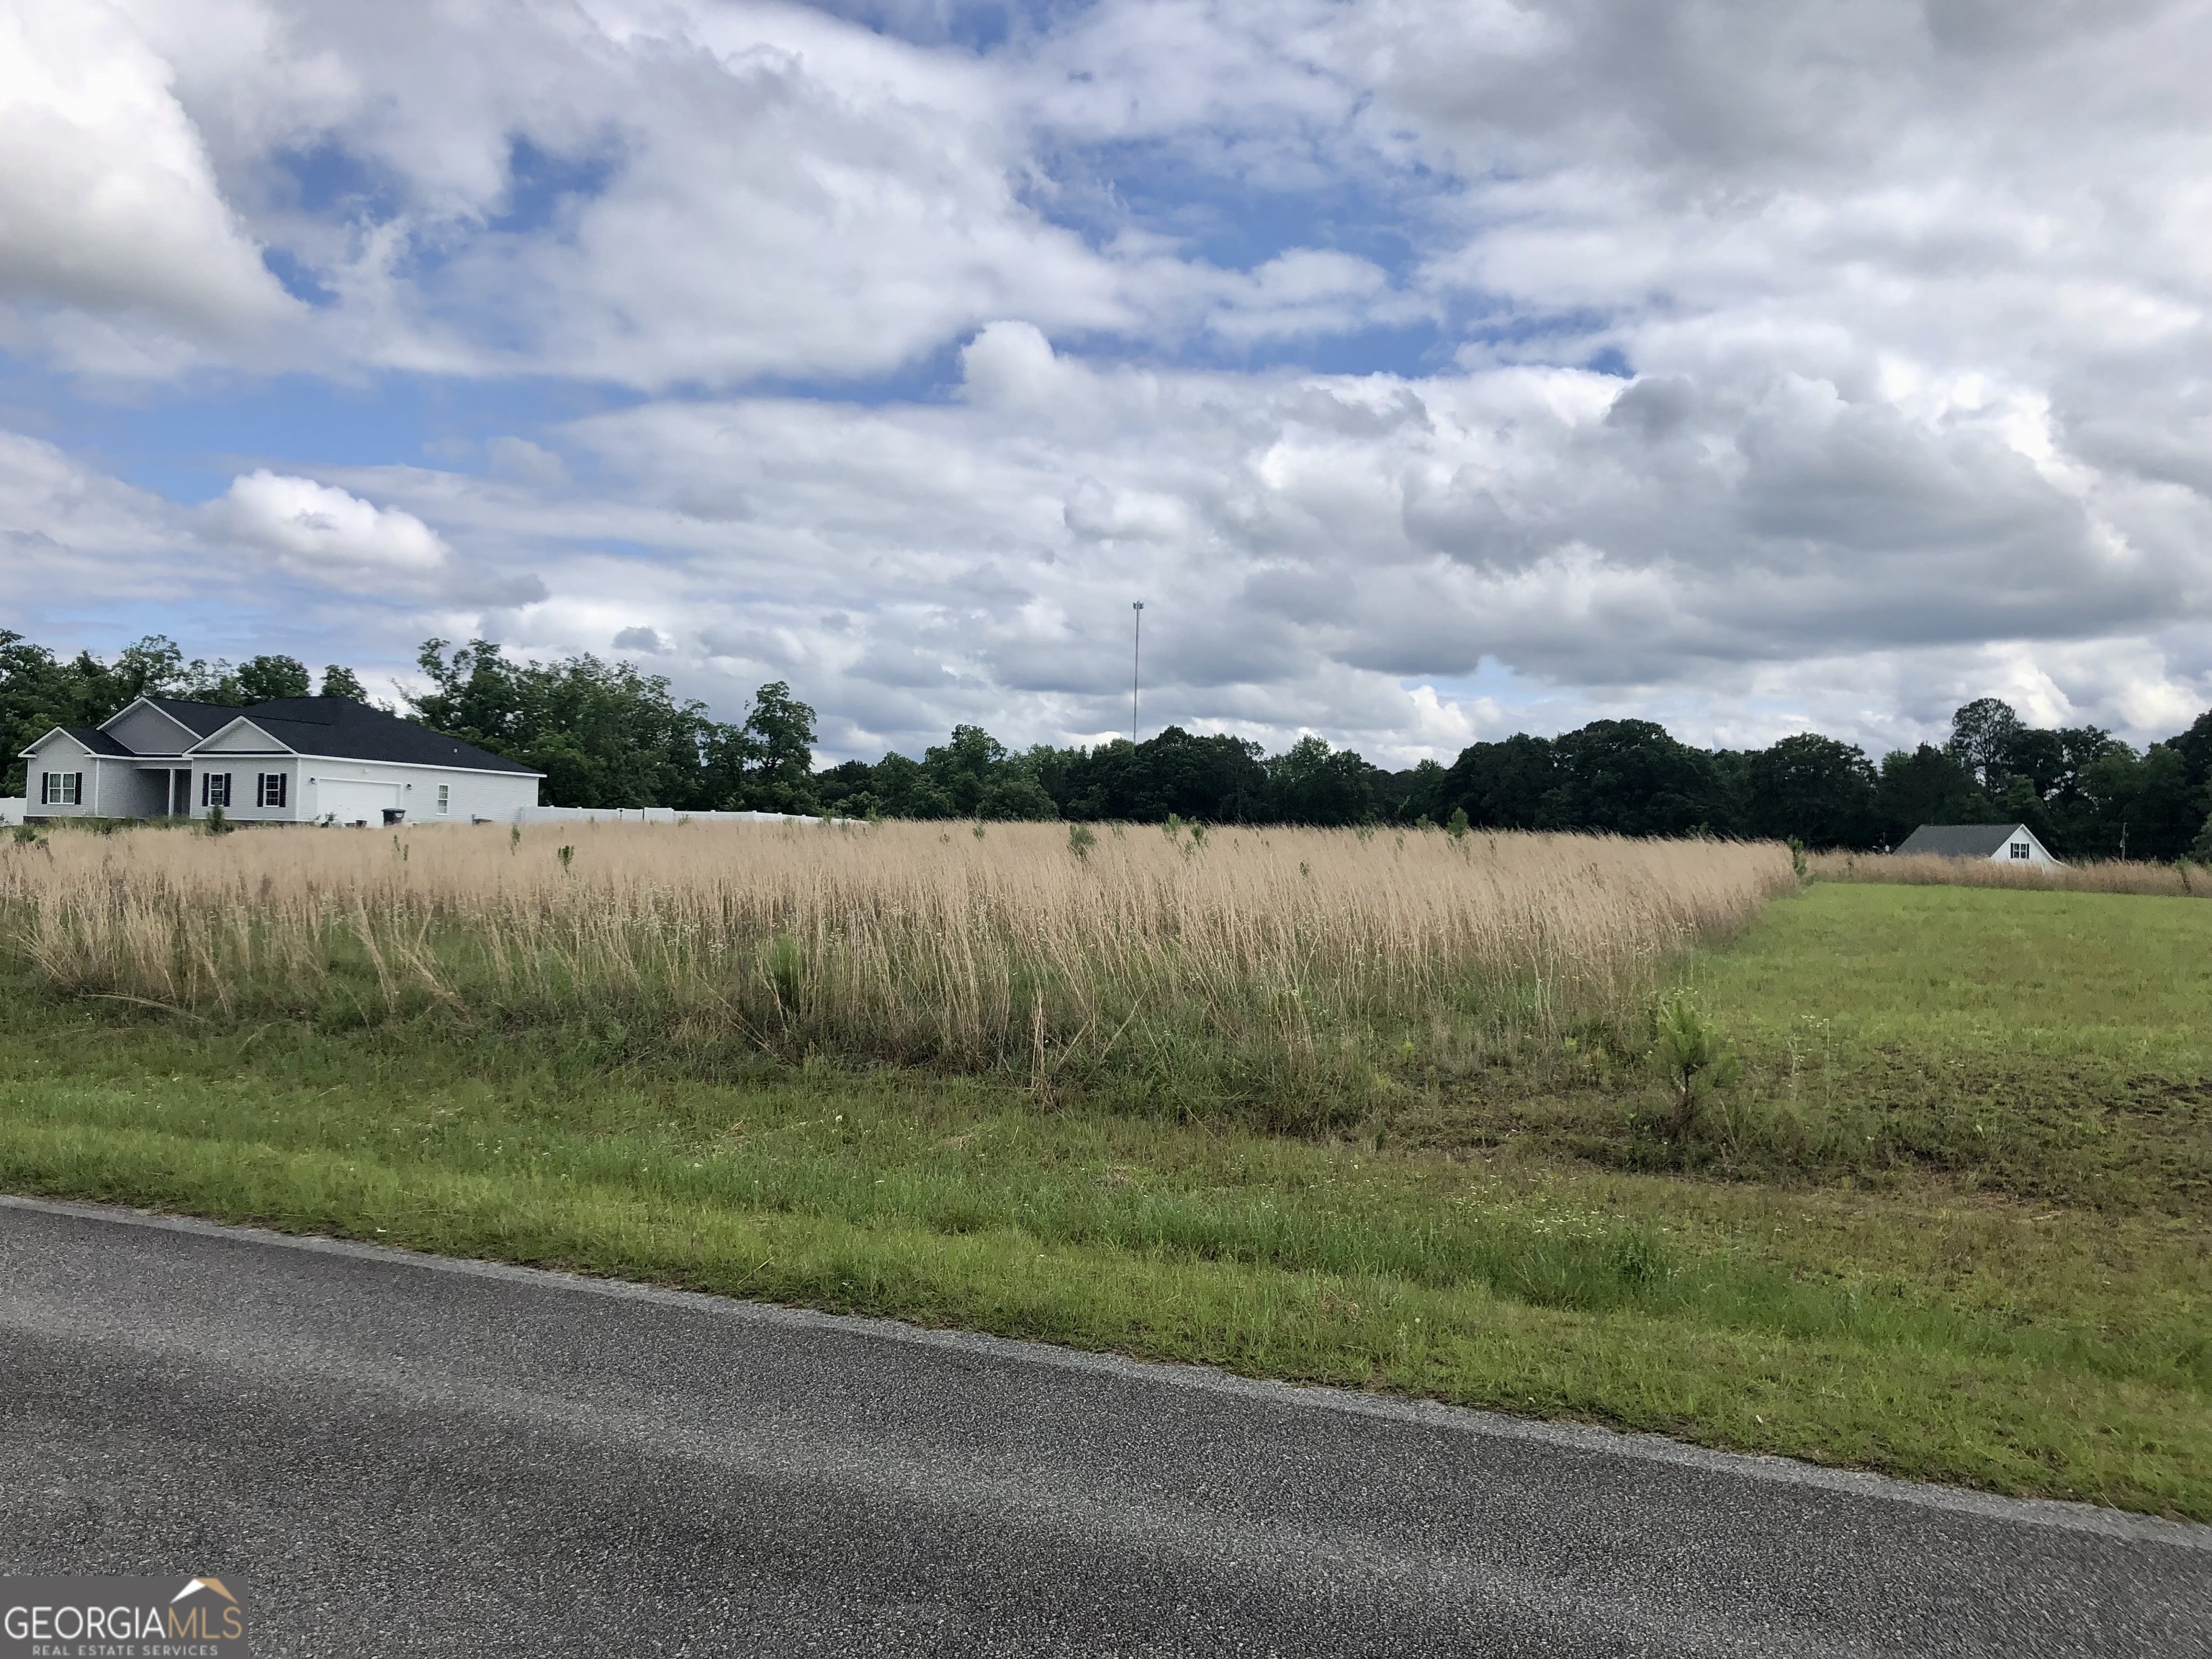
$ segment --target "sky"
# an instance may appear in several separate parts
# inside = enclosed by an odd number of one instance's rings
[[[2141,744],[2181,728],[2212,701],[2212,15],[2200,0],[1121,0],[1010,5],[885,0],[839,6],[547,0],[0,0],[0,625],[69,650],[166,632],[197,654],[345,662],[395,696],[427,636],[630,660],[729,719],[772,679],[817,708],[823,760],[920,750],[964,720],[1017,744],[1099,741],[1129,732],[1133,601],[1145,602],[1140,735],[1169,722],[1283,744],[1310,732],[1395,767],[1507,734],[1636,715],[1705,745],[1747,746],[1809,728],[1883,750],[1941,735],[1959,703],[1998,695],[2036,724],[2098,723]]]

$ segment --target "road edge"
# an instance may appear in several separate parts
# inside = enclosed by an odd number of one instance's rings
[[[1537,1442],[1591,1455],[1624,1456],[1758,1480],[1810,1487],[1992,1519],[2212,1553],[2212,1525],[2167,1519],[2075,1501],[2014,1497],[1806,1462],[1777,1455],[1733,1452],[1582,1423],[1523,1419],[1493,1411],[1320,1385],[1247,1377],[1208,1366],[1139,1358],[968,1331],[925,1327],[873,1316],[847,1315],[476,1258],[457,1257],[317,1234],[299,1234],[128,1206],[0,1194],[0,1207],[491,1279],[575,1292],[667,1304],[755,1323],[817,1329],[988,1356],[1011,1363],[1103,1373],[1127,1380],[1444,1429],[1485,1437]]]

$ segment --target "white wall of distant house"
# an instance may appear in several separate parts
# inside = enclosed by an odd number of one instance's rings
[[[295,821],[380,823],[384,811],[398,811],[406,823],[467,822],[473,818],[508,818],[518,810],[536,805],[538,780],[534,776],[385,763],[300,758],[291,763],[296,781],[288,798]]]
[[[26,813],[30,817],[144,817],[166,813],[172,770],[191,769],[188,813],[205,818],[221,792],[209,789],[210,779],[228,779],[225,817],[240,823],[383,823],[386,810],[399,811],[406,823],[506,819],[536,805],[538,781],[534,776],[368,761],[328,760],[289,755],[228,755],[215,762],[199,755],[149,767],[144,760],[95,754],[64,732],[52,737],[28,762]],[[81,798],[75,803],[47,802],[43,779],[47,773],[82,775]],[[264,788],[264,779],[282,779],[281,791]]]
[[[2024,864],[2035,868],[2060,868],[2060,862],[2051,855],[2034,835],[2024,826],[2015,826],[2007,841],[1990,855],[1990,861],[1999,864]],[[2029,850],[2026,858],[2014,858],[2012,847],[2024,843]]]

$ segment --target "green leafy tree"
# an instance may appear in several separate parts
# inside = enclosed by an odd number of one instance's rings
[[[1630,836],[1679,836],[1702,830],[1724,833],[1729,828],[1726,800],[1712,756],[1679,743],[1656,723],[1639,720],[1600,720],[1560,737],[1553,746],[1559,767],[1558,822],[1561,827],[1607,830]]]
[[[432,689],[409,700],[414,716],[433,728],[507,756],[547,775],[543,789],[550,805],[702,807],[702,749],[710,732],[703,704],[674,700],[666,678],[643,675],[629,663],[606,663],[587,653],[552,663],[510,661],[495,644],[479,640],[458,648],[435,639],[426,642],[416,659]]]
[[[890,752],[873,768],[872,777],[877,809],[884,817],[929,820],[945,819],[960,815],[957,804],[924,769],[923,764],[902,755]]]
[[[349,668],[337,665],[330,665],[325,669],[320,690],[318,695],[325,697],[343,698],[366,703],[368,700],[367,693],[357,676]]]
[[[815,709],[794,697],[787,683],[777,681],[760,688],[741,727],[755,745],[756,760],[752,791],[758,810],[810,813],[818,809],[811,786],[816,725]]]
[[[836,816],[860,817],[882,814],[882,808],[876,792],[875,769],[866,762],[849,759],[815,774],[811,783],[822,810]]]
[[[1884,757],[1875,790],[1875,814],[1878,833],[1886,845],[1895,846],[1923,824],[1995,822],[1996,811],[1968,769],[1952,752],[1923,744],[1912,751],[1893,750]]]
[[[1025,758],[1027,769],[1054,800],[1060,815],[1075,819],[1159,822],[1170,814],[1194,821],[1240,822],[1266,816],[1269,778],[1259,744],[1226,734],[1196,735],[1172,725],[1139,744],[1121,738],[1091,750],[1032,749]]]
[[[1776,840],[1796,839],[1813,849],[1869,845],[1875,829],[1875,773],[1862,749],[1810,732],[1787,738],[1744,757],[1747,827],[1756,836]]]
[[[1373,770],[1355,750],[1335,750],[1319,736],[1309,735],[1267,763],[1275,817],[1282,822],[1322,826],[1345,826],[1370,822],[1376,813],[1370,774]]]
[[[1474,744],[1463,750],[1441,779],[1435,781],[1428,798],[1413,804],[1414,815],[1443,822],[1455,811],[1464,811],[1470,824],[1487,828],[1538,830],[1562,827],[1561,815],[1566,809],[1559,759],[1551,739],[1517,733],[1499,742]]]
[[[914,815],[1012,821],[1049,819],[1058,817],[1056,804],[1036,777],[1032,757],[1014,757],[983,728],[970,725],[956,725],[946,744],[927,749],[921,763],[921,781],[915,801],[925,809]]]
[[[234,674],[241,702],[247,705],[287,698],[307,697],[312,691],[311,676],[307,667],[296,659],[283,655],[258,655],[240,665]]]
[[[994,775],[1010,758],[1005,746],[978,726],[956,724],[946,744],[926,750],[921,767],[928,783],[951,805],[951,816],[976,818]]]
[[[1996,698],[1978,698],[1954,711],[1951,735],[1944,747],[1992,797],[2000,792],[2010,775],[2009,768],[2023,728],[2015,711],[2007,703]]]
[[[19,757],[24,748],[55,726],[88,724],[82,678],[58,662],[49,649],[31,643],[12,630],[0,629],[0,743],[4,743],[7,764],[0,793],[19,797],[25,793],[26,764]]]
[[[2212,806],[2204,781],[2193,776],[2187,753],[2174,744],[2154,744],[2122,786],[2121,798],[2115,802],[2123,830],[2126,856],[2139,860],[2171,860],[2185,855]]]
[[[202,664],[185,665],[180,647],[163,635],[149,635],[121,648],[112,669],[106,671],[112,688],[108,697],[115,706],[100,718],[106,719],[140,696],[182,696]],[[90,668],[95,661],[88,652],[77,659],[81,668]]]
[[[1448,817],[1451,808],[1442,800],[1442,792],[1449,775],[1448,769],[1435,760],[1423,760],[1407,773],[1398,775],[1403,784],[1402,789],[1393,789],[1394,799],[1388,804],[1387,815],[1395,822],[1410,824],[1425,819],[1433,824],[1440,816]]]
[[[719,808],[809,814],[822,809],[813,768],[812,747],[816,738],[815,709],[794,698],[787,682],[775,682],[758,690],[744,720],[737,725],[708,726],[705,738],[705,791]]]
[[[2027,781],[2040,805],[2041,817],[2027,819],[2048,848],[2063,858],[2111,856],[2117,852],[2116,830],[2092,781],[2099,775],[2111,778],[2130,770],[2139,757],[2109,732],[2092,726],[2050,731],[2024,730],[2016,744],[2009,768],[2015,780]],[[2115,756],[2125,757],[2121,768],[2096,769]]]

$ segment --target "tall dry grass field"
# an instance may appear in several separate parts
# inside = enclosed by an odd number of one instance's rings
[[[1107,833],[1079,855],[1062,826],[890,824],[848,828],[681,825],[541,828],[424,826],[394,834],[308,830],[206,835],[151,829],[0,846],[0,908],[7,948],[60,988],[200,1015],[376,1023],[442,1011],[463,1022],[555,1023],[698,1053],[739,1048],[1023,1075],[1044,1093],[1114,1074],[1177,1102],[1258,1102],[1298,1116],[1367,1093],[1395,1070],[1474,1063],[1493,1045],[1646,1007],[1670,957],[1735,927],[1795,878],[1779,847],[1565,836],[1218,830],[1200,841],[1146,827]]]
[[[2201,865],[2088,860],[2045,871],[2027,864],[1925,855],[1901,856],[1835,852],[1811,855],[1807,862],[1812,879],[1917,885],[1951,885],[2212,898],[2212,869]]]

